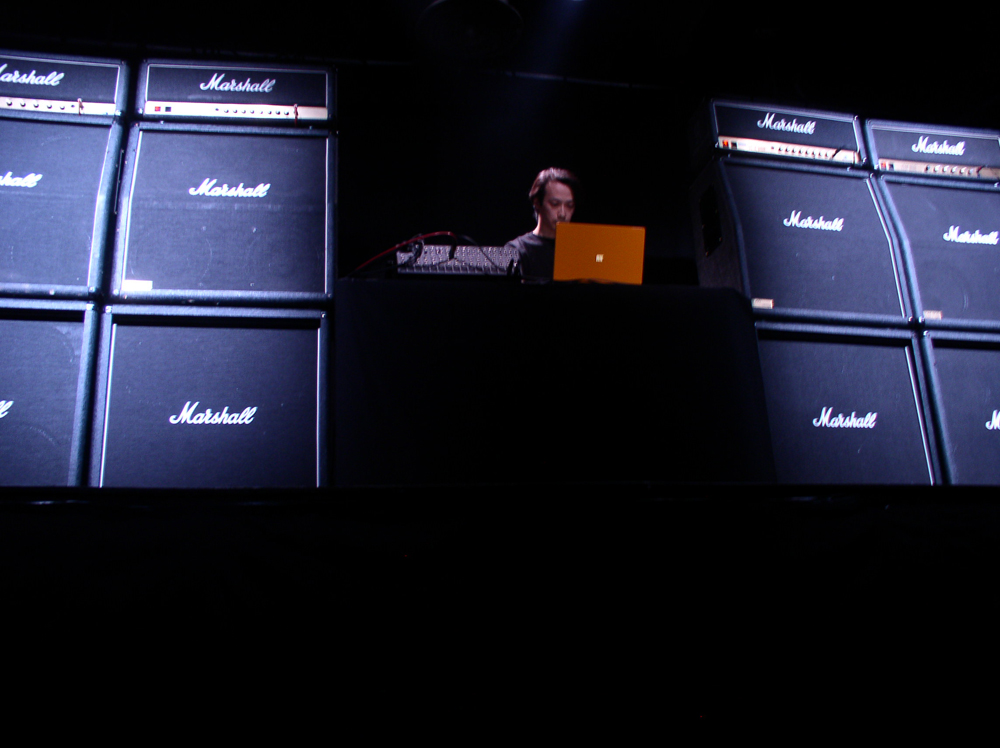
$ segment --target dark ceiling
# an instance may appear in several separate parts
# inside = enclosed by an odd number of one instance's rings
[[[993,52],[972,33],[992,26],[998,11],[950,14],[944,28],[937,15],[865,5],[793,3],[769,9],[752,5],[652,2],[645,0],[509,0],[523,18],[523,32],[513,50],[476,63],[485,67],[605,81],[684,88],[709,95],[723,93],[853,111],[862,115],[917,119],[926,111],[949,106],[955,115],[943,115],[949,123],[986,126],[998,120],[997,95],[989,81]],[[287,60],[413,62],[422,59],[416,32],[419,17],[431,0],[369,0],[308,5],[286,4],[191,3],[185,2],[64,6],[56,13],[25,3],[4,10],[0,46],[101,53],[132,58],[168,54],[277,56]]]

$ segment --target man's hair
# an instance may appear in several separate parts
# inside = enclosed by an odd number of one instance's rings
[[[537,220],[537,206],[544,197],[547,184],[553,181],[558,181],[568,186],[572,192],[575,201],[577,199],[580,185],[578,178],[571,172],[565,169],[551,167],[541,171],[536,177],[529,192],[529,199],[535,212]]]

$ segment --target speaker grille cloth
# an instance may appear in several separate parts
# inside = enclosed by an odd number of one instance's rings
[[[0,282],[86,286],[88,279],[96,205],[111,128],[19,120],[0,120]],[[9,172],[11,181],[33,175],[42,175],[33,186],[12,186],[3,183]]]
[[[325,291],[327,141],[322,138],[163,132],[142,132],[131,204],[125,279],[151,281],[153,289],[312,292]],[[215,188],[243,186],[245,191],[269,184],[263,196],[215,196],[197,193],[206,181]]]
[[[0,402],[0,466],[0,485],[66,485],[69,475],[69,464],[83,336],[83,323],[25,320],[0,320]]]

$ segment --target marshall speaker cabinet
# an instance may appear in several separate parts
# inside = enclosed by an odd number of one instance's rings
[[[136,102],[137,115],[146,119],[167,120],[253,120],[262,123],[314,124],[330,120],[334,114],[335,90],[335,77],[331,69],[265,65],[241,63],[189,62],[164,60],[149,60],[140,69]]]
[[[8,300],[0,302],[0,485],[72,486],[81,484],[83,478],[84,448],[93,371],[93,352],[98,322],[92,306],[83,302],[58,302]]]
[[[102,315],[90,478],[90,485],[142,488],[315,487],[325,484],[326,315],[318,311],[126,306],[109,306]]]
[[[116,299],[134,301],[216,301],[255,304],[325,301],[332,293],[336,140],[326,131],[208,125],[141,123],[132,127],[122,180],[111,294]]]
[[[932,330],[925,335],[923,343],[942,446],[943,461],[950,482],[957,484],[1000,485],[1000,370],[1000,335]]]
[[[701,286],[734,287],[751,298],[755,312],[762,316],[770,314],[796,318],[905,326],[909,313],[897,252],[870,175],[852,170],[731,158],[722,158],[709,166],[694,187],[692,205],[696,230],[696,258]]]
[[[910,276],[915,311],[929,327],[958,327],[1000,330],[1000,190],[997,185],[924,178],[884,176],[879,179],[879,185],[903,246]]]
[[[757,321],[758,345],[778,482],[796,484],[928,484],[937,481],[938,469],[929,418],[919,352],[910,331],[893,329],[839,328],[828,326],[799,325]]]
[[[71,116],[93,116],[116,117],[124,111],[128,85],[128,69],[125,63],[116,60],[4,51],[0,51],[0,112],[14,116],[30,116],[40,113],[61,114]]]
[[[743,154],[773,158],[824,162],[847,166],[860,166],[867,160],[858,118],[852,115],[818,111],[786,108],[732,101],[712,100],[702,113],[703,121],[695,125],[698,141],[694,147],[695,162],[704,161],[709,154]]]
[[[100,289],[105,245],[118,168],[122,136],[120,124],[107,118],[47,114],[13,118],[0,111],[0,294],[79,298],[91,296]]]

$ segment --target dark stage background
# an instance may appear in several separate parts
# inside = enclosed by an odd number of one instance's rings
[[[820,714],[829,722],[887,715],[976,717],[982,703],[971,675],[993,668],[992,630],[1000,610],[994,582],[1000,528],[993,490],[846,488],[835,493],[738,486],[640,486],[346,490],[303,494],[11,491],[0,505],[1,588],[10,638],[36,654],[91,658],[90,669],[114,667],[135,700],[169,690],[160,675],[184,679],[196,697],[264,705],[242,721],[245,727],[292,702],[299,720],[336,725],[357,720],[356,705],[378,708],[377,730],[414,705],[433,728],[458,728],[460,715],[481,717],[470,736],[526,728],[541,718],[549,737],[651,727],[662,740],[679,724],[702,731],[749,718],[780,726]],[[119,57],[136,66],[146,56],[332,63],[339,72],[339,276],[379,251],[424,231],[451,230],[493,245],[533,228],[526,193],[537,170],[555,164],[576,170],[585,183],[578,220],[645,225],[652,280],[693,282],[692,241],[687,213],[689,121],[708,97],[727,96],[890,119],[989,128],[1000,127],[1000,89],[993,83],[994,51],[975,40],[998,19],[950,9],[947,17],[970,35],[961,47],[932,41],[954,36],[937,15],[854,6],[782,6],[778,16],[747,7],[612,0],[513,0],[525,23],[514,50],[479,61],[443,59],[422,52],[414,29],[424,0],[372,0],[322,5],[127,4],[5,8],[0,26],[0,48]]]

